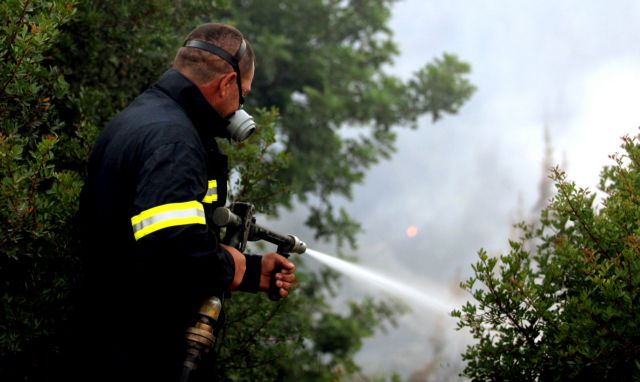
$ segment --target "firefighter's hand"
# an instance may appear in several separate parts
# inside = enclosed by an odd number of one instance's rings
[[[243,279],[246,269],[246,259],[244,255],[239,251],[235,248],[227,245],[221,244],[228,253],[231,254],[234,261],[235,269],[235,273],[232,281],[230,285],[230,290],[235,290],[241,283]]]
[[[269,253],[262,256],[261,265],[260,289],[263,291],[269,291],[271,280],[274,276],[276,279],[276,285],[279,289],[279,293],[281,297],[285,297],[289,294],[289,290],[293,287],[296,281],[295,270],[295,265],[286,258],[276,253]]]

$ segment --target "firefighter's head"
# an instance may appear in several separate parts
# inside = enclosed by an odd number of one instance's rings
[[[177,53],[173,66],[196,84],[204,96],[216,111],[230,122],[227,131],[231,139],[235,141],[241,141],[247,138],[255,129],[255,124],[251,116],[241,109],[244,102],[244,97],[250,92],[255,68],[255,57],[251,45],[236,28],[224,24],[210,23],[199,26],[188,35],[184,45]]]

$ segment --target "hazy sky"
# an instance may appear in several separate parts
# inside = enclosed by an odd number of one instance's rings
[[[434,125],[425,117],[418,130],[401,130],[398,137],[398,151],[391,160],[383,162],[369,172],[364,183],[355,189],[353,201],[345,202],[346,209],[362,224],[365,231],[359,238],[360,247],[355,254],[363,265],[383,272],[444,300],[459,304],[452,292],[461,279],[469,276],[478,250],[483,247],[493,254],[504,252],[514,222],[530,212],[538,197],[538,185],[543,176],[544,128],[550,133],[556,163],[564,164],[569,176],[581,186],[595,188],[601,167],[609,162],[607,155],[619,151],[620,137],[625,134],[636,135],[640,121],[637,93],[640,89],[640,1],[475,1],[467,0],[431,1],[405,0],[394,5],[391,26],[401,51],[393,69],[394,74],[407,78],[426,63],[446,52],[455,54],[472,65],[471,80],[479,89],[457,116],[448,116]],[[462,352],[465,336],[452,330],[454,320],[435,310],[419,309],[399,320],[402,326],[367,342],[358,359],[366,370],[388,372],[396,368],[404,375],[429,363],[433,358],[430,342],[433,338],[451,354]],[[437,366],[444,375],[460,365],[444,362]],[[353,294],[363,286],[359,283],[344,283]],[[417,234],[410,239],[405,232],[409,226],[417,227]]]

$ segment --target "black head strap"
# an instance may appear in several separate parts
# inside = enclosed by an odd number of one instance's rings
[[[233,56],[223,49],[215,45],[202,40],[192,39],[193,40],[188,40],[184,43],[184,47],[189,47],[204,50],[221,58],[231,65],[236,75],[238,88],[240,95],[240,104],[244,104],[244,99],[242,93],[242,85],[241,76],[239,68],[239,63],[246,50],[246,43],[244,39],[242,39],[238,50]]]

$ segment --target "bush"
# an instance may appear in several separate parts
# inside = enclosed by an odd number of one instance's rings
[[[523,234],[518,240],[510,242],[510,252],[497,258],[490,257],[482,250],[479,254],[480,259],[473,267],[475,275],[461,285],[472,294],[477,303],[468,303],[453,315],[459,318],[458,328],[468,328],[478,342],[468,347],[463,357],[469,363],[463,373],[474,381],[601,380],[639,380],[640,374],[640,137],[624,137],[622,146],[626,153],[622,155],[613,155],[614,165],[605,168],[601,174],[600,188],[603,194],[602,206],[595,208],[596,194],[567,180],[566,174],[556,167],[551,174],[558,192],[542,214],[538,225],[519,224]]]
[[[8,370],[18,370],[21,366],[35,369],[46,360],[54,361],[51,355],[57,352],[54,338],[59,334],[59,324],[69,313],[69,305],[64,303],[70,293],[71,275],[75,266],[72,218],[76,210],[81,181],[77,173],[56,167],[54,153],[60,144],[59,135],[66,126],[60,118],[56,104],[67,97],[68,87],[58,67],[49,64],[48,52],[60,37],[60,27],[70,20],[76,9],[72,1],[20,1],[8,0],[0,3],[1,26],[0,55],[3,63],[0,67],[0,207],[0,279],[2,283],[0,315],[0,377],[4,380],[18,378]]]

